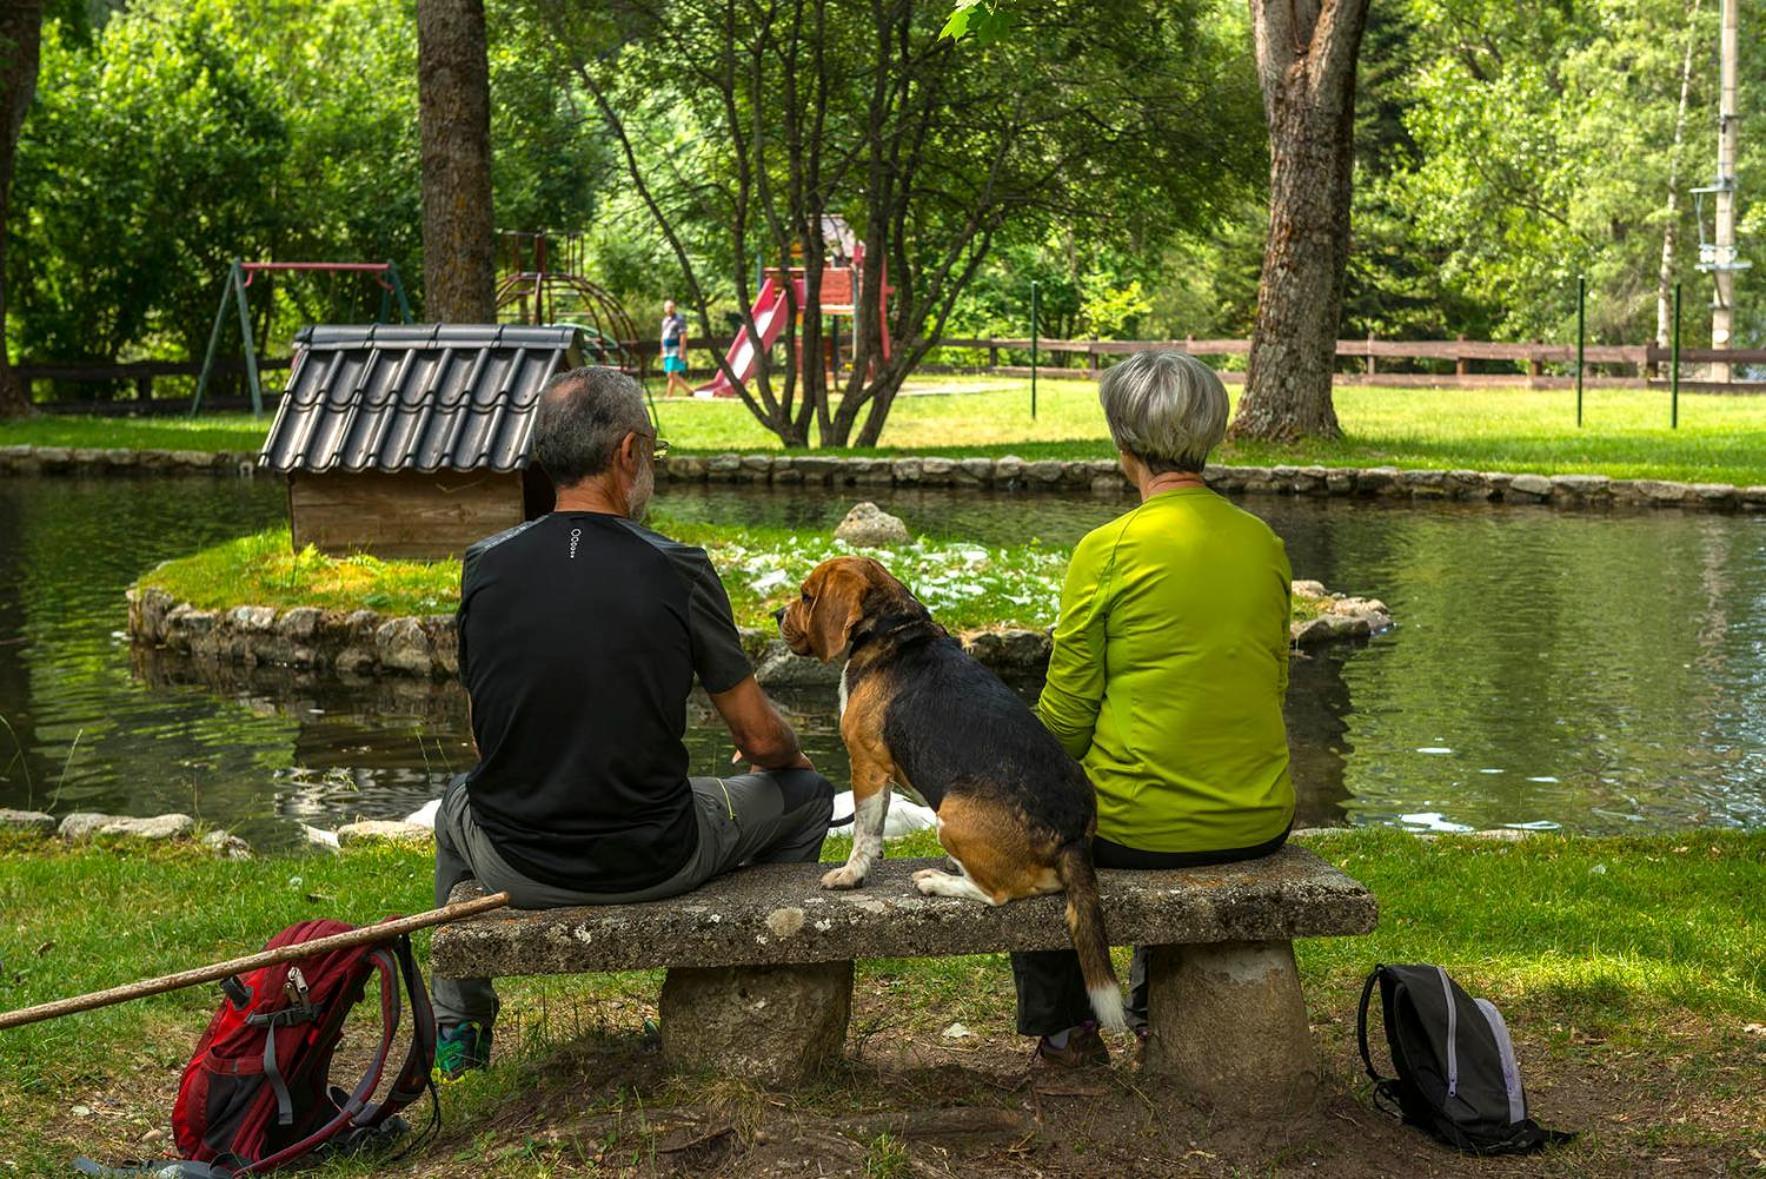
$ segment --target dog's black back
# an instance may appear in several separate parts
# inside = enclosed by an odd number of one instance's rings
[[[1000,677],[964,653],[957,641],[930,624],[923,633],[902,637],[885,657],[874,662],[865,674],[890,677],[891,696],[884,718],[883,734],[895,763],[912,787],[936,810],[953,787],[975,797],[1000,801],[1021,812],[1034,826],[1043,827],[1061,843],[1088,836],[1095,819],[1095,793],[1083,771],[1023,701]]]

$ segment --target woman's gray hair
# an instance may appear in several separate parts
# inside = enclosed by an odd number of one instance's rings
[[[1225,438],[1230,405],[1223,385],[1213,370],[1189,355],[1173,350],[1141,351],[1107,370],[1100,381],[1099,398],[1116,448],[1138,458],[1154,473],[1173,471],[1201,472],[1210,451]]]

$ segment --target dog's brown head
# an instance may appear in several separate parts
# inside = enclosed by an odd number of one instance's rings
[[[871,558],[836,557],[820,563],[803,583],[800,597],[779,613],[780,633],[794,654],[814,656],[825,663],[842,657],[865,624],[898,615],[929,621],[929,613],[881,563]]]

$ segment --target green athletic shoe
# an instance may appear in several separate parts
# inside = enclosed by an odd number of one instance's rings
[[[492,1041],[492,1032],[490,1027],[471,1021],[443,1028],[438,1031],[434,1072],[436,1080],[442,1082],[457,1081],[469,1071],[487,1068],[490,1060]]]

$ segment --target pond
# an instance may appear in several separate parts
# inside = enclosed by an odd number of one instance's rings
[[[1700,825],[1766,826],[1766,518],[1699,513],[1586,514],[1509,506],[1430,505],[1256,497],[1241,500],[1285,537],[1296,575],[1389,602],[1400,625],[1384,636],[1296,661],[1287,709],[1303,825],[1377,823],[1435,830],[1519,825],[1614,833]],[[180,659],[133,650],[123,636],[125,585],[153,563],[283,519],[283,490],[276,482],[193,479],[91,480],[21,477],[0,482],[0,806],[147,814],[180,809],[269,845],[296,838],[298,822],[329,826],[353,817],[397,817],[415,808],[470,762],[462,695],[453,684],[393,682],[352,687],[278,670],[208,672]],[[1027,539],[1067,543],[1127,507],[1120,499],[873,489],[864,492],[926,534],[993,544]],[[854,492],[669,487],[658,509],[677,518],[831,527],[856,497]],[[845,779],[832,693],[806,692],[782,696],[819,766]],[[727,757],[727,741],[703,697],[692,706],[695,768],[707,773]]]

